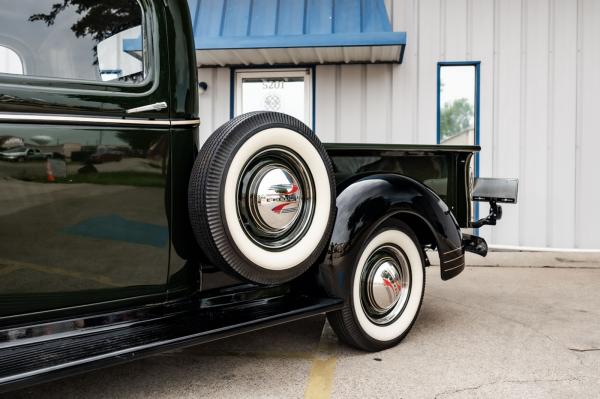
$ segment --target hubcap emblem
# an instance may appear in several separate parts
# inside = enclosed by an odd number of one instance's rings
[[[302,210],[303,194],[297,177],[288,169],[279,165],[269,165],[258,171],[250,187],[252,192],[251,213],[257,224],[265,233],[269,234],[280,233],[290,228],[295,222]]]
[[[276,147],[266,149],[254,155],[246,164],[239,177],[238,186],[237,210],[240,222],[248,237],[257,244],[270,250],[283,250],[290,247],[303,238],[311,225],[315,204],[315,196],[314,183],[308,168],[302,159],[289,149]]]

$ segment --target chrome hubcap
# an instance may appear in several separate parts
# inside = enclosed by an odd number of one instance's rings
[[[282,165],[268,165],[261,168],[255,175],[250,184],[251,199],[250,202],[250,210],[253,220],[261,231],[268,235],[276,235],[289,229],[297,219],[301,213],[302,207],[302,191],[300,187],[299,179],[289,169]]]
[[[251,158],[244,168],[238,182],[238,216],[248,237],[261,246],[271,249],[282,250],[292,245],[303,237],[310,224],[314,211],[315,194],[313,181],[306,165],[295,153],[287,149],[275,147],[261,151]]]
[[[383,311],[389,310],[398,300],[402,291],[401,278],[397,266],[393,260],[384,258],[379,265],[373,268],[369,280],[368,291],[370,303],[378,310]]]
[[[377,324],[387,324],[395,320],[401,313],[408,299],[410,288],[410,272],[408,260],[400,249],[391,245],[385,245],[376,249],[367,260],[361,279],[362,291],[361,299],[363,308],[370,320]]]

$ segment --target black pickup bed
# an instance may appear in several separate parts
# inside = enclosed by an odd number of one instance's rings
[[[472,168],[477,169],[477,161],[475,154],[480,150],[480,146],[424,145],[380,144],[356,144],[330,143],[324,145],[332,161],[337,185],[344,186],[345,182],[363,175],[369,175],[377,173],[396,173],[415,179],[431,189],[449,206],[461,227],[469,227],[472,209],[469,182],[471,174],[475,172]]]

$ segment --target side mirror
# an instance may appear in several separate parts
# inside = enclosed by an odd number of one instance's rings
[[[518,188],[518,179],[490,178],[476,178],[475,181],[472,196],[473,201],[504,203],[517,204]]]
[[[500,220],[502,216],[502,208],[497,203],[516,204],[518,195],[518,179],[488,178],[476,178],[472,195],[473,201],[478,201],[489,202],[490,206],[490,211],[487,217],[471,223],[471,227],[478,228],[487,225],[496,225],[497,220]]]

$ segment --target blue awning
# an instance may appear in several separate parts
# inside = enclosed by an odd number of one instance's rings
[[[141,36],[136,39],[123,39],[123,51],[133,56],[139,60],[143,62],[142,49],[142,41]]]
[[[391,27],[383,0],[188,0],[192,19],[198,66],[266,65],[365,63],[401,63],[406,40],[406,32],[393,32]]]

